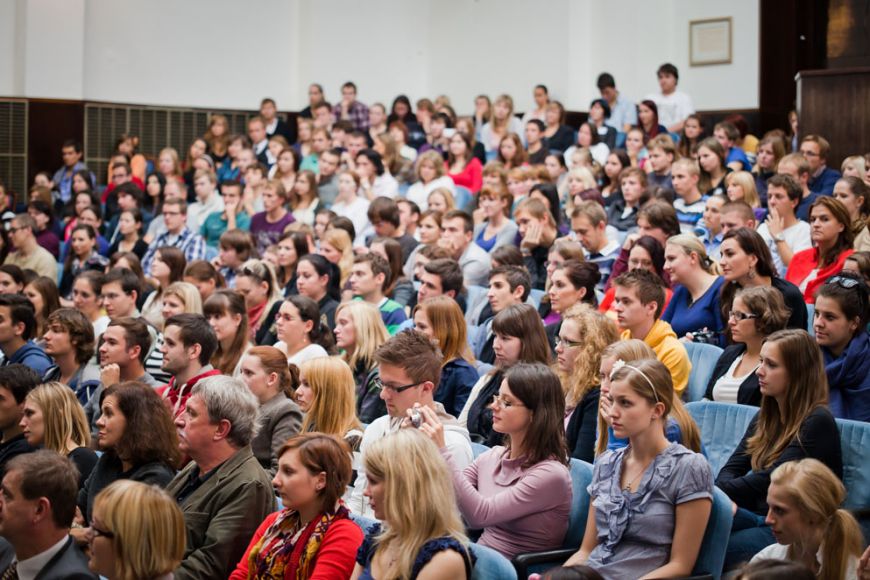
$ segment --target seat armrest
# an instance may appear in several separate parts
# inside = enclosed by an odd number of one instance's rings
[[[528,578],[528,568],[533,565],[550,563],[554,566],[561,564],[565,561],[577,551],[576,549],[560,549],[548,551],[524,553],[515,556],[512,562],[517,572],[519,578]]]

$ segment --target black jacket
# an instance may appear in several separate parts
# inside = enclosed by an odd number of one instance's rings
[[[734,361],[746,351],[745,344],[740,343],[728,346],[720,356],[716,364],[712,375],[708,383],[705,398],[713,401],[713,389],[718,379],[725,375]],[[742,382],[739,388],[738,393],[737,403],[759,407],[761,403],[761,394],[759,388],[757,375],[753,372]]]
[[[600,393],[600,387],[588,391],[577,405],[570,418],[566,431],[567,444],[570,457],[593,463],[596,440],[597,422]]]
[[[39,572],[36,576],[36,580],[95,580],[99,577],[91,572],[88,566],[88,559],[84,554],[75,544],[72,537],[68,536],[65,544]],[[4,539],[0,538],[0,575],[6,570],[15,556],[13,547]]]

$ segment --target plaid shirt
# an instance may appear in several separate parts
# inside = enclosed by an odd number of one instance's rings
[[[203,260],[206,256],[206,245],[204,239],[199,235],[190,230],[185,227],[176,237],[167,232],[160,235],[151,243],[142,261],[142,266],[146,275],[150,276],[153,262],[157,249],[168,246],[174,247],[183,251],[188,264],[194,260]],[[170,240],[173,236],[175,240]]]
[[[364,104],[358,101],[354,101],[348,109],[346,120],[350,121],[354,125],[355,129],[366,131],[369,129],[369,108]],[[341,103],[334,106],[333,113],[337,121],[343,119],[342,112]]]

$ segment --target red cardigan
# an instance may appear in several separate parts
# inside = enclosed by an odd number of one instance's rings
[[[466,163],[465,167],[462,172],[455,174],[448,173],[448,175],[454,182],[456,186],[467,187],[472,193],[476,193],[482,188],[482,167],[480,162],[477,158],[473,157],[470,161]],[[449,173],[449,165],[447,169]]]
[[[318,551],[309,580],[333,580],[337,578],[350,578],[354,569],[357,552],[363,540],[363,533],[359,526],[350,519],[341,519],[335,521],[330,525]],[[243,556],[230,576],[228,580],[245,580],[249,577],[248,568],[250,552],[281,512],[279,511],[268,516],[257,529]],[[295,567],[287,566],[284,576],[285,580],[295,579],[296,571]],[[303,546],[294,546],[294,553],[301,552]],[[315,525],[319,518],[315,518],[310,525]]]
[[[818,248],[810,248],[794,254],[786,272],[786,280],[800,287],[803,282],[819,264]],[[806,304],[814,304],[815,294],[819,287],[825,283],[827,279],[841,271],[845,261],[854,252],[851,248],[842,252],[834,263],[818,271],[815,278],[808,282],[803,293]]]

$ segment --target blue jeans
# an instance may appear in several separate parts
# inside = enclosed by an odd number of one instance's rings
[[[747,562],[757,553],[769,545],[775,543],[775,539],[769,526],[765,524],[764,517],[743,508],[738,508],[735,514],[725,558],[725,570],[732,570],[742,563]]]

